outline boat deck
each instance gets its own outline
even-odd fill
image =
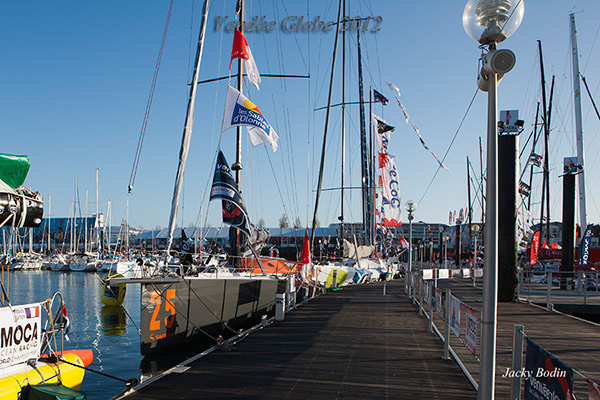
[[[387,283],[384,297],[384,282],[346,287],[316,298],[287,314],[283,322],[278,322],[250,335],[235,345],[235,349],[229,352],[215,351],[175,371],[128,395],[127,399],[284,399],[409,399],[416,398],[439,399],[475,399],[477,393],[453,360],[442,360],[443,344],[435,334],[427,333],[428,322],[404,294],[403,281],[392,281]]]

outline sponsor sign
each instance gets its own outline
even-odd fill
[[[451,295],[451,322],[450,326],[456,337],[460,337],[460,301],[455,297]]]
[[[466,326],[466,331],[464,343],[468,350],[474,355],[476,355],[477,331],[477,310],[465,304]]]
[[[577,157],[565,157],[564,159],[563,172],[566,174],[570,174],[577,173],[578,169],[578,161]]]
[[[573,399],[572,389],[573,387],[573,370],[565,364],[528,338],[527,339],[526,362],[525,371],[529,372],[528,377],[525,381],[525,400],[537,400],[541,399],[564,400],[569,400]]]
[[[518,120],[518,110],[504,110],[500,112],[500,121],[504,123],[503,132],[519,132],[520,128],[516,123]]]
[[[434,300],[433,304],[434,308],[434,312],[439,316],[442,317],[442,313],[441,309],[442,303],[442,293],[440,289],[436,288],[435,287],[434,294]]]
[[[41,350],[41,303],[35,303],[26,305],[0,308],[0,369],[25,362],[31,358],[39,358]]]

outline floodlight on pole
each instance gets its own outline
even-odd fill
[[[463,26],[468,35],[482,46],[487,46],[487,53],[483,54],[481,60],[482,65],[478,79],[478,88],[488,92],[487,151],[486,221],[484,236],[484,244],[485,250],[482,316],[480,378],[478,392],[478,400],[494,400],[496,350],[497,290],[498,260],[498,171],[497,150],[498,146],[497,101],[497,85],[500,78],[514,67],[516,60],[514,53],[508,49],[497,50],[496,44],[502,42],[515,32],[522,20],[524,13],[524,0],[469,0],[465,7],[463,15]]]

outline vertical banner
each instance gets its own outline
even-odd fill
[[[540,232],[539,230],[534,233],[531,243],[530,265],[534,265],[537,263],[538,259],[539,246],[540,236]]]
[[[592,235],[592,229],[593,225],[590,224],[586,229],[584,234],[580,243],[579,256],[579,268],[587,268],[589,263],[589,257]]]
[[[527,339],[526,362],[525,370],[529,376],[525,381],[525,400],[551,399],[556,400],[572,400],[573,375],[573,371],[569,366],[565,364],[528,338]]]
[[[460,337],[460,301],[455,297],[451,295],[451,324],[450,326],[456,337]]]
[[[466,326],[466,331],[464,343],[468,350],[474,355],[476,355],[477,331],[477,310],[465,304]]]

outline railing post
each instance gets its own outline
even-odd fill
[[[552,273],[548,271],[547,276],[547,310],[551,311],[552,309],[551,299],[552,281]]]
[[[449,343],[450,335],[451,313],[451,290],[446,288],[445,323],[446,327],[445,331],[444,344],[444,353],[443,360],[450,360],[449,353]]]
[[[432,332],[433,330],[433,300],[434,296],[433,291],[434,291],[432,283],[428,283],[429,293],[429,300],[428,304],[429,306],[429,323],[428,332]]]
[[[417,273],[413,271],[412,274],[411,280],[412,296],[412,304],[416,304],[416,287],[415,283],[417,278]]]
[[[523,284],[524,272],[521,268],[518,272],[518,291],[517,291],[519,301],[521,298],[521,291],[523,287]]]
[[[513,343],[512,364],[512,372],[520,372],[522,369],[523,348],[524,328],[522,325],[514,325]],[[521,374],[515,374],[516,376],[512,377],[511,384],[511,400],[521,400],[521,383],[522,379]]]
[[[424,294],[423,296],[424,281],[422,275],[420,276],[419,285],[420,300],[419,309],[419,315],[422,315],[424,310],[423,306],[423,302]]]

